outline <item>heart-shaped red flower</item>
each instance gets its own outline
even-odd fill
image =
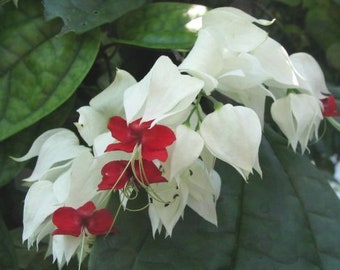
[[[141,119],[136,120],[128,125],[126,120],[118,116],[114,116],[109,120],[108,128],[111,132],[112,137],[118,140],[120,142],[108,145],[105,151],[112,151],[119,150],[132,153],[136,146],[141,146],[141,150],[142,158],[150,161],[157,159],[164,162],[167,159],[168,155],[166,148],[174,142],[176,138],[174,132],[169,128],[163,125],[155,125],[151,128],[151,121],[141,123]]]
[[[112,228],[110,231],[114,220],[114,217],[108,209],[103,209],[97,210],[93,202],[89,201],[82,206],[77,209],[70,207],[62,207],[57,209],[53,214],[52,218],[52,222],[56,225],[57,229],[52,232],[52,235],[71,235],[77,237],[81,234],[82,230],[86,229],[87,233],[94,235],[101,235],[116,231]]]

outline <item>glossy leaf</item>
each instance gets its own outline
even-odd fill
[[[163,3],[155,3],[146,5],[139,9],[129,13],[124,16],[117,21],[117,33],[116,42],[126,44],[150,48],[184,50],[192,47],[196,39],[196,33],[200,24],[197,20],[195,24],[194,20],[204,13],[207,9],[205,6],[180,3],[173,3],[165,2]]]
[[[4,222],[2,216],[0,216],[0,236],[1,234],[0,241],[0,269],[8,269],[12,270],[19,269],[18,267],[17,260],[14,247],[12,241],[11,237],[5,223]]]
[[[241,270],[266,269],[290,269],[309,270],[318,269],[329,270],[340,269],[340,202],[328,184],[325,175],[319,171],[307,160],[289,149],[286,141],[276,137],[271,131],[266,131],[267,139],[263,139],[260,152],[260,160],[263,172],[263,180],[256,176],[251,177],[248,184],[244,182],[239,174],[229,166],[219,163],[218,169],[222,177],[222,192],[218,202],[218,227],[211,225],[189,210],[185,211],[184,220],[177,223],[171,238],[163,239],[163,235],[153,239],[147,212],[122,212],[117,221],[117,234],[96,240],[90,259],[89,269],[237,269]]]
[[[62,29],[63,33],[72,31],[78,33],[83,33],[105,23],[111,22],[128,12],[139,7],[149,1],[147,0],[105,0],[101,1],[89,0],[65,0],[61,1],[57,0],[44,0],[45,15],[48,20],[59,16],[63,21],[64,25]]]
[[[5,5],[4,13],[1,17],[0,42],[0,141],[34,123],[54,110],[69,98],[79,85],[91,67],[99,49],[100,36],[98,32],[93,32],[80,36],[71,33],[63,36],[56,35],[60,29],[60,24],[56,21],[47,23],[44,19],[39,1],[24,1],[17,10],[12,4]]]

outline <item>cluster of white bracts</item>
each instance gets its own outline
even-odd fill
[[[118,70],[114,82],[102,92],[91,100],[89,105],[78,109],[80,116],[76,125],[81,136],[89,146],[81,146],[73,133],[65,129],[57,129],[46,132],[36,140],[28,154],[16,160],[22,161],[38,155],[38,161],[32,176],[25,180],[33,183],[25,198],[23,239],[30,247],[54,230],[50,215],[61,206],[78,207],[91,200],[101,207],[105,206],[105,192],[96,190],[101,178],[101,167],[111,160],[131,158],[129,154],[116,152],[105,153],[106,146],[114,141],[107,127],[110,116],[122,116],[129,123],[137,119],[165,125],[174,131],[177,140],[167,149],[169,155],[167,161],[157,163],[168,182],[152,184],[152,190],[163,200],[155,201],[151,195],[148,209],[153,233],[160,232],[164,226],[167,235],[171,235],[176,222],[184,215],[185,206],[189,206],[206,220],[217,225],[216,202],[220,191],[221,179],[213,168],[215,158],[222,160],[235,168],[245,180],[255,171],[261,175],[258,154],[262,133],[265,99],[269,96],[273,101],[271,112],[274,120],[286,136],[294,151],[299,144],[303,152],[307,147],[308,141],[317,136],[317,130],[322,117],[322,108],[319,101],[327,91],[321,69],[315,60],[307,54],[300,53],[289,56],[283,47],[255,24],[270,25],[271,21],[259,20],[235,8],[220,8],[207,12],[202,18],[202,26],[195,45],[179,67],[172,63],[168,57],[160,57],[146,76],[139,83],[126,71]],[[51,253],[61,266],[79,251],[80,240],[72,236],[56,235],[51,237]],[[215,90],[243,105],[237,106],[226,104],[207,115],[203,114],[196,99],[200,95],[209,96]],[[127,193],[120,193],[123,206],[128,202]]]

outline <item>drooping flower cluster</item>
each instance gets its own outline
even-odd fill
[[[320,121],[325,117],[338,115],[334,99],[327,90],[321,69],[315,60],[307,53],[297,53],[290,56],[280,44],[269,37],[267,32],[254,24],[269,25],[274,21],[259,20],[235,8],[219,8],[207,12],[202,18],[202,26],[194,46],[182,63],[177,67],[167,56],[161,56],[143,79],[138,82],[125,70],[117,70],[114,82],[90,101],[89,105],[79,108],[79,120],[75,125],[87,146],[80,145],[76,135],[70,131],[62,128],[45,132],[35,141],[27,155],[16,160],[21,161],[38,156],[37,164],[31,176],[24,180],[32,183],[25,200],[23,241],[28,241],[28,247],[50,234],[50,252],[61,267],[74,255],[83,258],[95,236],[115,232],[114,222],[124,211],[114,217],[108,209],[121,207],[107,205],[111,195],[118,193],[123,210],[128,211],[129,199],[145,191],[148,197],[147,206],[154,236],[165,228],[165,235],[170,237],[178,220],[183,217],[186,206],[190,207],[207,221],[217,225],[216,202],[220,194],[221,180],[214,168],[214,162],[217,158],[233,166],[246,181],[254,171],[262,175],[258,154],[264,121],[265,99],[272,99],[271,115],[295,151],[299,145],[303,153],[310,139],[317,138]],[[213,94],[215,90],[219,92],[240,105],[222,104],[215,99]],[[203,96],[211,101],[216,109],[211,113],[205,114],[200,103]]]

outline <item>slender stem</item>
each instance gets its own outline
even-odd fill
[[[332,117],[326,117],[326,119],[333,127],[339,131],[340,131],[340,123]]]

